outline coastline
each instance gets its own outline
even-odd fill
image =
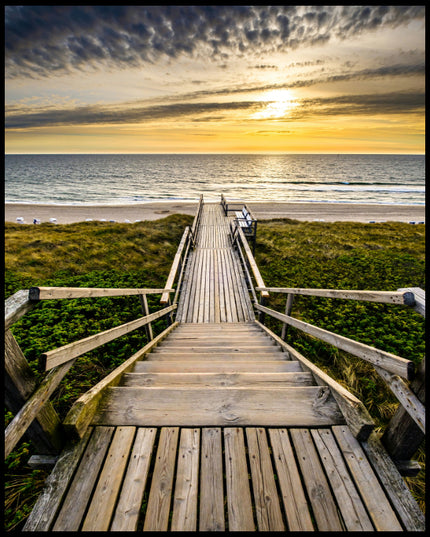
[[[157,220],[173,214],[185,214],[194,215],[197,207],[197,202],[187,202],[175,201],[170,202],[158,201],[132,205],[93,205],[89,206],[5,203],[5,222],[17,223],[17,218],[24,218],[24,224],[31,224],[36,217],[41,223],[50,222],[51,218],[56,219],[56,224],[65,224],[81,222],[91,219],[95,221],[103,220],[123,223],[127,221],[133,223],[137,220]],[[346,221],[367,223],[372,221],[377,222],[395,221],[402,222],[425,222],[425,205],[396,205],[341,203],[273,202],[267,201],[249,202],[245,201],[246,205],[257,219],[263,220],[275,218],[289,218],[304,221],[323,221],[327,222]],[[240,201],[234,204],[239,205]]]

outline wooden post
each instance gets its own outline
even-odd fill
[[[293,294],[289,294],[288,293],[286,302],[285,313],[286,315],[290,315],[292,310],[292,307],[294,299],[294,295]],[[286,336],[287,332],[287,323],[284,323],[282,329],[281,335],[281,339],[285,341]]]
[[[13,335],[9,329],[5,333],[5,403],[7,408],[16,415],[36,388],[36,378]],[[58,454],[62,447],[61,430],[60,420],[51,404],[47,403],[40,411],[35,419],[26,432],[26,437],[32,441],[40,454]]]
[[[139,295],[139,297],[141,304],[142,310],[145,316],[149,315],[149,310],[146,296],[144,293],[143,295]],[[153,340],[153,332],[151,323],[149,323],[149,324],[145,326],[145,331],[149,341]]]
[[[407,461],[414,455],[420,446],[424,438],[424,434],[415,422],[401,405],[391,419],[381,439],[382,442],[393,459],[397,461]],[[422,403],[425,404],[425,357],[417,369],[415,379],[411,382],[410,387]]]

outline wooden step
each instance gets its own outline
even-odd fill
[[[138,373],[149,372],[153,373],[158,372],[201,372],[224,373],[249,372],[299,372],[303,371],[301,365],[298,361],[280,360],[256,361],[237,361],[229,363],[225,361],[208,361],[200,360],[184,362],[185,361],[173,361],[145,360],[136,363],[133,372]]]
[[[192,372],[188,373],[177,373],[166,372],[164,373],[129,373],[125,374],[122,380],[122,385],[130,387],[158,386],[181,387],[227,386],[248,387],[275,387],[307,385],[314,385],[314,380],[312,374],[308,372],[290,372],[266,373],[262,372],[254,373],[249,372],[237,373],[214,373],[204,372],[196,373]]]
[[[176,346],[221,346],[234,344],[235,345],[250,345],[251,342],[260,345],[275,346],[275,341],[264,335],[242,336],[235,335],[217,336],[200,335],[196,336],[180,336],[173,334],[167,337],[162,344],[163,347]]]
[[[157,353],[176,353],[174,352],[193,353],[195,352],[200,353],[219,353],[220,351],[228,354],[235,353],[250,353],[248,354],[270,351],[276,352],[277,348],[273,346],[263,345],[247,346],[249,345],[233,346],[192,346],[188,347],[168,346],[161,345],[152,352]]]
[[[248,361],[261,362],[269,360],[277,360],[282,361],[287,360],[286,354],[282,352],[270,351],[254,353],[250,352],[232,352],[217,350],[218,351],[206,352],[189,351],[177,352],[178,351],[170,352],[166,351],[154,352],[148,355],[148,360],[165,361],[182,361],[186,362],[193,361],[220,361],[225,360],[226,362],[243,361]]]
[[[93,419],[92,425],[120,425],[149,426],[155,424],[159,426],[223,426],[232,425],[290,426],[313,427],[345,423],[329,387],[317,386],[299,387],[269,388],[249,388],[225,387],[203,388],[117,387],[109,388]]]

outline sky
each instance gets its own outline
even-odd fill
[[[425,10],[423,6],[168,6],[5,6],[5,153],[360,153],[425,154]]]

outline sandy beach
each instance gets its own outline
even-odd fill
[[[101,206],[67,206],[35,204],[5,204],[5,221],[16,223],[18,218],[22,218],[25,224],[32,224],[34,219],[38,219],[42,223],[55,219],[56,224],[66,224],[91,220],[95,221],[99,220],[114,221],[120,223],[129,222],[133,223],[137,220],[156,220],[172,214],[185,214],[194,215],[197,207],[197,202],[155,202],[133,205]],[[323,203],[254,202],[246,202],[248,207],[257,219],[288,218],[306,221],[320,221],[333,222],[337,221],[374,222],[396,221],[403,222],[425,222],[425,206],[396,205]]]

